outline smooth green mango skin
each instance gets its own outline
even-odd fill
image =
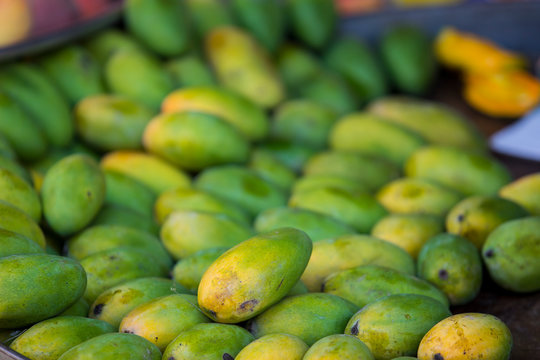
[[[428,240],[419,253],[417,264],[417,273],[419,277],[431,283],[445,293],[452,305],[462,305],[474,299],[479,292],[482,282],[482,264],[480,253],[472,243],[465,239],[457,235],[449,234],[446,233],[435,236]]]
[[[324,71],[324,70],[317,57],[306,49],[293,43],[286,43],[279,51],[277,55],[277,65],[281,76],[285,84],[291,93],[298,93],[299,89],[309,81],[313,79]]]
[[[500,189],[499,196],[514,201],[527,209],[532,214],[530,215],[540,216],[540,171],[520,178],[507,185]]]
[[[350,317],[358,310],[357,306],[342,298],[334,295],[321,293],[309,293],[307,294],[294,296],[286,298],[255,318],[250,321],[246,326],[255,337],[259,338],[265,335],[276,333],[285,333],[297,336],[310,346],[323,337],[335,334],[343,333],[346,324]]]
[[[82,297],[81,297],[71,306],[58,315],[59,316],[76,316],[87,317],[90,307],[87,301]]]
[[[266,180],[274,183],[284,190],[289,190],[293,185],[296,179],[296,173],[274,155],[267,151],[260,149],[251,152],[251,158],[248,167],[252,169],[260,176]]]
[[[306,232],[310,239],[314,242],[325,239],[342,235],[354,233],[355,231],[353,228],[333,218],[326,215],[308,210],[283,207],[276,207],[260,213],[255,220],[254,227],[257,232],[265,232],[284,227],[292,227]]]
[[[495,282],[504,288],[517,292],[533,292],[540,289],[540,263],[538,260],[540,256],[540,217],[536,216],[509,221],[496,228],[488,237],[482,249],[482,256],[491,276]]]
[[[446,306],[449,307],[449,302],[445,294],[437,288],[426,281],[405,273],[400,272],[396,270],[376,265],[365,265],[331,274],[325,280],[323,284],[323,291],[326,293],[334,294],[352,302],[360,308],[385,296],[396,294],[415,294],[427,296],[439,301]]]
[[[501,163],[494,159],[486,156],[464,151],[456,148],[440,146],[427,146],[413,153],[405,165],[405,175],[409,177],[417,177],[435,181],[460,192],[466,195],[496,195],[499,189],[510,182],[510,175],[508,171]]]
[[[25,236],[35,242],[44,249],[45,247],[45,238],[43,232],[36,222],[25,213],[7,202],[0,200],[0,228]]]
[[[159,235],[159,226],[154,220],[138,212],[122,206],[118,206],[109,204],[105,204],[94,219],[91,225],[95,226],[98,225],[116,225],[133,228],[139,230],[144,231],[155,236]]]
[[[319,74],[299,88],[297,91],[301,97],[321,104],[328,107],[338,114],[343,115],[353,112],[359,107],[358,102],[353,91],[346,81],[339,75],[330,71],[325,71]]]
[[[248,160],[249,152],[249,143],[235,128],[216,116],[194,112],[181,112],[159,115],[149,123],[144,132],[143,142],[146,149],[155,154],[184,169],[198,171],[213,166],[231,163],[242,163]]]
[[[299,338],[295,336],[287,334],[269,334],[254,341],[242,349],[235,359],[238,360],[272,360],[276,359],[291,360],[302,360],[303,356],[308,349],[308,346]]]
[[[267,152],[275,157],[279,161],[292,170],[297,173],[301,172],[302,168],[308,159],[315,154],[315,150],[305,146],[297,145],[286,142],[269,141],[260,145],[257,149]]]
[[[38,195],[32,186],[15,174],[8,170],[0,168],[0,199],[9,203],[23,211],[31,217],[34,221],[39,222],[41,218],[41,203]]]
[[[298,281],[308,262],[312,247],[312,242],[304,232],[291,228],[282,228],[269,232],[263,233],[246,240],[230,249],[218,258],[207,270],[201,280],[198,290],[198,300],[202,311],[211,318],[220,322],[231,323],[237,323],[252,318],[277,302],[286,295]]]
[[[382,298],[365,306],[350,318],[345,330],[345,334],[356,336],[368,346],[376,360],[389,360],[399,356],[414,356],[423,337],[433,326],[451,314],[447,307],[439,301],[427,296],[412,294],[397,294]]]
[[[234,25],[234,20],[231,15],[228,6],[220,0],[186,0],[186,5],[191,16],[192,25],[200,39],[204,39],[206,35],[216,28],[229,25]]]
[[[10,348],[31,359],[52,360],[57,360],[63,353],[76,346],[94,337],[108,333],[114,332],[114,327],[103,321],[76,316],[62,316],[43,321],[33,326],[12,342]]]
[[[167,347],[163,354],[163,359],[170,359],[197,360],[201,359],[210,360],[220,360],[234,358],[240,351],[244,347],[254,340],[253,336],[246,330],[238,326],[226,324],[198,324],[188,330],[183,332],[172,341]]]
[[[133,34],[148,47],[158,54],[165,56],[173,56],[178,55],[186,51],[190,46],[190,33],[188,25],[188,21],[182,1],[164,0],[127,0],[124,12],[124,19],[129,30]]]
[[[327,175],[321,174],[319,175],[309,175],[299,178],[294,184],[294,186],[291,192],[294,194],[306,191],[310,191],[322,188],[334,188],[353,193],[363,193],[370,192],[370,189],[365,185],[355,180],[337,175]]]
[[[0,297],[0,328],[16,328],[34,323],[58,314],[73,304],[84,293],[87,281],[83,267],[74,260],[59,256],[43,254],[27,254],[25,255],[14,255],[0,259],[0,293],[11,295]]]
[[[44,215],[48,223],[56,233],[64,236],[72,234],[82,229],[90,223],[102,206],[105,196],[105,178],[97,163],[93,159],[86,155],[74,154],[63,159],[50,168],[44,178],[41,191]]]
[[[171,273],[173,280],[184,286],[189,291],[194,294],[196,294],[201,279],[203,275],[213,262],[226,251],[228,250],[228,247],[216,247],[207,249],[201,250],[191,255],[179,260],[175,265]]]
[[[112,204],[125,207],[138,212],[150,218],[153,218],[153,210],[156,197],[155,193],[149,188],[135,179],[119,172],[108,170],[104,171],[106,186],[106,193],[104,202],[107,204]]]
[[[44,249],[37,243],[31,239],[23,235],[7,230],[0,228],[0,258],[6,257],[12,255],[17,255],[37,253],[44,253]]]
[[[128,33],[117,29],[109,28],[102,31],[84,41],[84,47],[89,51],[99,64],[103,66],[112,54],[117,51],[122,49],[138,51],[145,51],[142,45]]]
[[[131,360],[161,360],[161,353],[155,345],[143,338],[132,334],[113,333],[109,333],[92,338],[72,348],[63,354],[58,360],[116,360],[120,359]]]
[[[184,57],[173,59],[166,63],[165,68],[172,78],[174,84],[174,88],[187,87],[210,86],[218,85],[208,65],[201,59],[197,56],[193,55],[186,55]]]
[[[310,47],[317,49],[322,49],[330,40],[334,32],[338,17],[334,2],[330,0],[292,0],[288,2],[288,12],[291,19],[294,34],[304,43]]]
[[[89,311],[89,317],[104,321],[112,325],[115,330],[117,330],[124,316],[138,306],[158,297],[169,295],[178,292],[185,292],[186,290],[181,285],[177,284],[171,280],[163,278],[150,277],[131,280],[110,288],[99,295],[92,305]]]
[[[375,360],[369,349],[364,343],[357,338],[353,336],[341,334],[337,334],[324,337],[311,346],[303,358],[303,360],[333,360],[346,359],[369,360]]]

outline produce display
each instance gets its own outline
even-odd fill
[[[0,66],[0,343],[32,360],[113,359],[211,360],[286,359],[441,360],[464,359],[509,360],[514,340],[507,326],[494,315],[479,313],[452,314],[452,306],[470,303],[478,294],[486,275],[502,288],[519,294],[540,291],[540,172],[515,180],[501,162],[490,155],[484,137],[463,115],[448,106],[421,98],[433,87],[438,64],[432,42],[419,28],[399,24],[382,34],[377,50],[360,39],[339,35],[333,0],[252,1],[188,0],[184,1],[126,0],[123,27],[112,28],[46,54]]]

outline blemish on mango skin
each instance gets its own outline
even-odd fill
[[[359,331],[358,326],[358,322],[359,321],[355,322],[353,326],[352,326],[350,331],[352,336],[353,334],[354,336],[358,335]]]
[[[249,311],[253,312],[256,306],[259,302],[258,300],[254,299],[243,302],[243,303],[240,304],[237,310],[237,311],[241,312],[245,312]]]
[[[223,360],[234,360],[234,359],[230,354],[226,353],[224,353],[222,357]]]
[[[96,316],[101,314],[104,306],[106,304],[97,304],[94,308],[93,310],[93,314],[96,315]]]

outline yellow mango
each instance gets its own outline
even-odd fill
[[[284,360],[302,360],[304,355],[308,348],[304,341],[293,335],[282,333],[277,333],[264,336],[252,342],[241,350],[236,357],[235,360],[273,360],[277,359]]]
[[[361,340],[353,336],[341,334],[336,334],[325,337],[321,339],[311,346],[304,356],[303,360],[339,360],[344,359],[367,360],[375,360],[369,349]]]
[[[524,176],[501,188],[499,192],[499,196],[513,201],[524,207],[533,215],[540,216],[540,172],[535,173]]]

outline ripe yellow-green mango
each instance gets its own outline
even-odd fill
[[[417,177],[435,181],[460,192],[466,195],[496,195],[500,188],[510,182],[510,175],[508,171],[500,162],[493,158],[487,156],[450,147],[440,146],[426,146],[412,154],[405,165],[405,175],[409,177]]]
[[[174,84],[174,88],[204,86],[210,86],[217,85],[216,81],[209,67],[202,59],[195,55],[187,55],[180,58],[172,59],[165,64],[165,69],[171,77]]]
[[[14,340],[10,347],[19,353],[31,359],[50,360],[57,360],[63,353],[87,340],[100,335],[114,332],[114,327],[103,321],[76,316],[62,316],[46,320],[38,323],[31,327],[20,336]]]
[[[12,172],[8,170],[0,168],[0,199],[7,202],[21,210],[30,216],[34,221],[39,222],[41,218],[41,203],[38,194],[30,184]]]
[[[493,280],[502,287],[517,292],[533,292],[540,289],[540,263],[538,259],[540,255],[540,217],[537,216],[508,221],[495,229],[488,237],[482,249],[482,256],[485,264]]]
[[[232,125],[213,115],[189,111],[164,114],[155,117],[144,130],[143,141],[144,147],[151,153],[155,154],[181,168],[194,171],[199,171],[208,167],[231,163],[243,163],[247,161],[249,154],[249,143]]]
[[[363,193],[370,192],[370,190],[367,186],[360,182],[349,178],[337,175],[314,174],[316,175],[307,175],[300,178],[295,182],[292,190],[292,194],[307,191],[307,192],[322,188],[330,188],[339,189],[347,192],[356,193]]]
[[[6,257],[12,255],[17,255],[37,253],[45,253],[44,249],[37,243],[31,239],[21,234],[0,228],[0,258]]]
[[[275,333],[285,333],[297,336],[310,346],[323,337],[330,335],[343,333],[346,324],[350,317],[358,310],[357,306],[342,298],[331,294],[317,293],[310,293],[306,294],[287,297],[258,316],[250,321],[246,326],[256,338]]]
[[[304,231],[310,238],[314,242],[329,238],[347,234],[351,234],[355,232],[353,228],[329,216],[308,210],[283,207],[276,207],[260,213],[255,220],[254,227],[257,232],[265,232],[277,229],[283,227],[292,227]]]
[[[428,239],[444,231],[444,219],[436,215],[422,214],[390,214],[376,223],[371,232],[371,235],[394,244],[407,251],[415,261],[422,247]]]
[[[87,281],[83,267],[75,260],[59,256],[44,254],[26,254],[24,255],[13,255],[0,259],[0,293],[10,295],[0,297],[0,328],[16,328],[35,323],[58,314],[73,304],[84,293]]]
[[[138,212],[150,218],[153,218],[153,211],[156,198],[156,194],[149,188],[135,179],[117,171],[109,170],[104,171],[106,187],[105,203],[125,207]]]
[[[0,168],[8,170],[19,177],[27,182],[27,183],[35,186],[33,179],[33,177],[28,170],[15,160],[10,159],[6,157],[0,155]]]
[[[57,316],[76,316],[87,317],[89,312],[90,306],[86,300],[82,297],[80,297],[73,305],[69,307]]]
[[[242,242],[221,255],[207,270],[202,277],[198,290],[198,300],[202,311],[208,316],[214,320],[227,323],[237,323],[252,318],[277,302],[287,294],[299,279],[308,262],[312,247],[312,242],[304,232],[291,228],[283,228],[260,234]]]
[[[217,247],[213,248],[205,249],[197,252],[178,261],[173,268],[171,274],[173,280],[184,286],[189,291],[194,294],[196,293],[203,275],[213,262],[226,251],[230,248],[227,247]]]
[[[397,166],[383,159],[351,152],[337,151],[326,151],[318,154],[310,158],[303,168],[304,175],[334,175],[352,179],[366,185],[369,189],[374,190],[399,177],[400,170]]]
[[[306,343],[296,336],[283,333],[277,333],[264,336],[252,342],[241,350],[235,358],[235,360],[273,360],[277,359],[286,360],[302,360],[305,353],[309,348]]]
[[[205,113],[219,117],[234,127],[244,136],[249,140],[258,140],[262,139],[267,135],[269,128],[269,119],[260,106],[255,102],[233,91],[213,86],[199,86],[180,89],[176,90],[168,95],[164,100],[161,108],[163,113],[190,111]]]
[[[374,225],[388,213],[383,207],[373,196],[367,193],[354,193],[339,189],[333,188],[320,188],[314,190],[297,193],[293,193],[289,201],[289,206],[295,208],[301,208],[321,213],[334,218],[348,225],[361,233],[369,233]]]
[[[211,322],[200,310],[197,305],[194,305],[182,296],[178,294],[172,294],[170,295],[156,298],[146,302],[134,308],[122,319],[119,330],[121,332],[134,334],[142,337],[153,343],[162,351],[182,332],[188,330],[197,324]]]
[[[369,360],[375,360],[369,349],[361,340],[353,336],[341,334],[336,334],[334,335],[330,335],[321,339],[311,346],[303,358],[303,360],[335,360],[346,359]]]
[[[93,226],[102,225],[116,225],[133,228],[139,230],[144,231],[150,234],[157,236],[159,235],[159,225],[151,218],[138,212],[122,206],[118,206],[109,204],[105,204],[94,219],[91,225]]]
[[[395,123],[410,129],[418,133],[431,143],[436,145],[453,146],[466,150],[481,152],[485,152],[487,147],[485,140],[478,130],[464,116],[453,109],[443,104],[430,101],[400,96],[391,96],[378,99],[371,103],[368,108],[369,112],[382,117],[385,121]]]
[[[234,20],[227,4],[219,0],[187,0],[186,5],[191,18],[192,25],[197,34],[200,39],[204,39],[208,33],[209,33],[214,29],[220,27],[234,24]]]
[[[399,125],[384,121],[383,119],[376,115],[365,112],[363,113],[354,113],[341,118],[333,127],[329,136],[329,143],[331,148],[338,151],[352,151],[386,159],[400,167],[406,162],[410,155],[420,148],[426,145],[426,141],[417,133]]]
[[[141,152],[127,151],[117,151],[106,154],[101,160],[101,167],[105,170],[113,170],[134,178],[150,188],[158,195],[167,190],[171,190],[179,188],[190,188],[190,179],[188,175],[181,170],[177,168],[158,157]]]
[[[45,249],[45,238],[41,229],[33,219],[23,211],[4,201],[0,200],[0,228],[6,230],[22,235],[32,240]]]
[[[414,261],[410,255],[402,249],[395,245],[385,241],[366,235],[344,235],[335,238],[322,240],[313,244],[313,250],[308,264],[301,278],[301,279],[311,292],[321,291],[321,287],[325,278],[332,273],[352,268],[363,265],[378,265],[387,267],[412,275],[415,273],[415,266]]]
[[[226,324],[210,324],[204,323],[193,326],[192,328],[181,333],[169,344],[163,354],[163,359],[170,359],[195,360],[203,359],[212,360],[225,360],[233,359],[240,351],[244,347],[254,340],[253,336],[247,331],[239,326]]]
[[[155,345],[143,338],[132,334],[114,333],[109,333],[92,338],[72,348],[63,354],[58,360],[78,360],[82,359],[89,360],[115,360],[119,359],[140,360],[161,360],[161,353]]]
[[[524,176],[514,181],[500,189],[499,196],[513,201],[519,204],[528,210],[533,215],[540,216],[540,172]]]
[[[274,183],[283,189],[288,191],[292,186],[296,179],[296,173],[274,155],[266,150],[258,149],[251,152],[251,157],[247,167],[252,169],[260,176],[266,180]]]
[[[72,234],[82,229],[88,225],[99,211],[104,201],[105,195],[105,178],[97,163],[87,155],[75,154],[64,158],[55,164],[47,173],[44,178],[41,191],[43,207],[43,213],[48,223],[55,232],[63,236]]]
[[[180,292],[187,291],[182,286],[169,279],[152,277],[131,280],[110,288],[100,294],[91,306],[87,316],[104,321],[112,325],[116,331],[119,327],[120,323],[127,314],[138,306],[156,298]]]
[[[92,36],[83,42],[84,47],[89,51],[95,60],[99,62],[99,64],[103,66],[114,52],[124,49],[138,51],[145,51],[144,46],[128,33],[115,28],[108,28]]]
[[[401,178],[390,182],[383,186],[377,193],[377,199],[389,212],[403,214],[431,214],[445,217],[449,210],[464,197],[457,191],[442,185],[431,180],[419,178]]]
[[[397,294],[385,297],[368,304],[350,318],[345,330],[345,334],[353,335],[363,341],[371,351],[376,360],[389,360],[399,356],[414,356],[423,337],[436,323],[452,315],[448,307],[439,301],[427,296],[414,294]]]
[[[297,173],[301,172],[302,168],[308,159],[315,154],[315,150],[305,146],[293,144],[287,142],[273,141],[268,141],[257,146],[257,150],[262,150],[272,155],[282,163],[292,170]]]
[[[387,267],[376,265],[365,265],[337,272],[330,275],[324,280],[323,287],[324,292],[336,295],[348,300],[355,304],[360,308],[385,296],[396,294],[415,294],[427,296],[439,301],[443,304],[448,307],[449,303],[448,299],[443,292],[433,285],[426,281],[409,274],[404,273]]]
[[[205,50],[219,81],[222,85],[247,97],[264,108],[273,108],[285,98],[285,90],[268,54],[257,42],[250,33],[238,28],[228,26],[214,29],[205,39]]]
[[[459,236],[445,233],[433,237],[425,243],[419,254],[417,264],[417,270],[418,276],[434,285],[446,294],[452,305],[462,305],[474,299],[479,292],[482,282],[482,264],[480,253],[472,243],[465,239]]]
[[[292,0],[287,2],[287,10],[290,16],[294,33],[300,40],[308,46],[320,50],[330,41],[335,30],[338,18],[336,4],[330,0]]]
[[[504,223],[511,220],[528,216],[529,214],[524,208],[510,200],[505,199],[494,196],[471,196],[462,200],[451,209],[446,218],[446,227],[449,233],[460,235],[470,241],[480,250],[489,235],[495,228]]]
[[[206,169],[198,176],[195,183],[195,187],[199,190],[205,191],[218,197],[221,197],[237,205],[247,212],[250,216],[255,216],[262,211],[271,208],[285,205],[287,200],[287,194],[278,186],[260,177],[254,170],[239,166],[228,165]]]
[[[423,338],[418,349],[418,354],[417,356],[419,360],[431,360],[437,357],[447,360],[471,360],[476,359],[509,360],[513,343],[511,331],[508,328],[501,320],[494,316],[489,314],[475,313],[464,313],[451,316],[441,321],[434,326],[429,331]]]
[[[253,235],[253,231],[248,226],[237,222],[222,214],[216,214],[194,211],[176,211],[166,219],[161,228],[160,236],[164,246],[174,259],[179,259],[192,255],[201,250],[217,247],[232,247],[247,239]]]

